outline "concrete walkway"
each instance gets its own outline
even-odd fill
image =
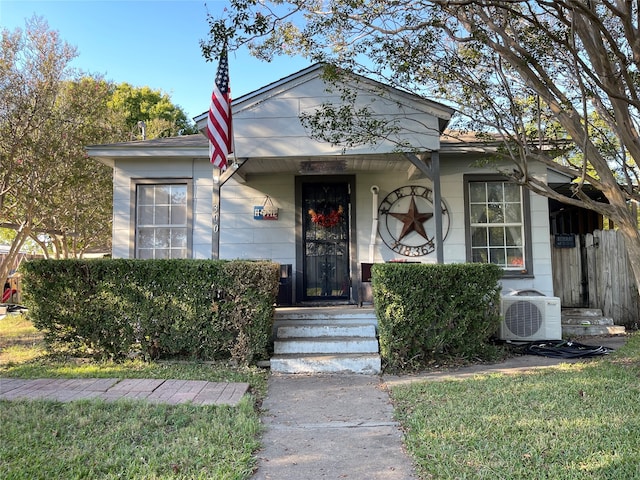
[[[262,439],[263,449],[257,453],[258,468],[251,480],[314,480],[319,479],[408,480],[417,478],[414,467],[403,446],[403,434],[393,415],[393,410],[387,388],[410,382],[472,377],[476,375],[490,372],[513,373],[558,365],[562,360],[531,356],[527,356],[500,364],[470,367],[448,372],[436,372],[420,375],[393,376],[389,375],[377,376],[350,374],[272,374],[269,379],[268,393],[264,401],[262,419],[265,429]]]
[[[0,399],[9,400],[52,400],[65,402],[86,399],[99,399],[110,401],[121,399],[139,399],[157,403],[178,404],[190,402],[199,405],[236,405],[249,388],[248,383],[226,383],[199,381],[148,379],[127,379],[121,380],[116,378],[96,379],[40,379],[30,380],[10,378],[0,378]]]
[[[393,419],[393,408],[379,376],[338,374],[330,375],[296,375],[272,374],[269,379],[268,394],[263,404],[264,413],[263,420],[266,430],[262,437],[263,449],[257,453],[259,468],[252,478],[256,480],[359,479],[409,480],[416,478],[412,464],[402,447],[402,434],[397,423]]]

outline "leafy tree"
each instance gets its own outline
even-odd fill
[[[217,57],[224,44],[231,50],[248,46],[257,57],[267,60],[279,54],[301,54],[313,61],[323,61],[343,69],[376,77],[394,86],[453,104],[460,113],[452,128],[480,133],[479,137],[503,144],[497,154],[513,160],[514,169],[508,174],[536,193],[573,205],[593,210],[614,221],[624,237],[637,286],[640,294],[640,230],[629,203],[640,202],[640,55],[639,4],[637,0],[562,0],[558,1],[388,0],[277,1],[233,0],[222,19],[210,18],[210,39],[201,45],[205,58]],[[529,172],[529,162],[538,161],[576,178],[570,195],[561,195]],[[341,122],[323,122],[317,117],[310,120],[316,128],[338,125],[339,129],[323,135],[338,143],[341,129],[350,123],[344,113]],[[585,184],[602,191],[607,201],[594,201],[585,190]],[[564,157],[559,161],[553,144],[564,148]],[[319,116],[335,115],[337,111],[324,109]],[[351,131],[341,139],[353,143]]]
[[[25,241],[39,228],[39,220],[35,215],[39,200],[36,185],[50,183],[48,168],[38,168],[39,152],[48,139],[44,135],[44,125],[55,118],[55,105],[62,79],[69,73],[69,64],[76,55],[76,50],[60,40],[57,32],[49,31],[46,22],[36,17],[26,22],[26,30],[17,29],[13,32],[2,29],[2,47],[0,54],[0,222],[16,231],[9,253],[0,265],[0,280],[6,278],[9,270]]]
[[[168,95],[159,90],[154,90],[149,87],[134,87],[127,83],[122,83],[116,87],[108,104],[111,109],[122,114],[132,139],[142,139],[142,121],[144,124],[145,138],[155,138],[197,133],[197,128],[190,122],[181,108],[173,105]]]
[[[61,40],[57,32],[49,30],[47,23],[38,16],[26,21],[26,30],[2,31],[2,48],[0,52],[0,227],[13,230],[10,252],[0,264],[0,280],[5,278],[25,242],[36,242],[46,255],[58,258],[81,257],[91,248],[110,249],[112,206],[112,172],[110,168],[88,158],[84,149],[86,145],[130,140],[134,120],[147,122],[147,138],[193,131],[181,109],[172,105],[167,96],[148,87],[134,88],[126,84],[117,86],[100,78],[71,70],[69,64],[76,56],[76,50]]]
[[[112,169],[88,158],[84,149],[85,145],[119,140],[127,136],[124,118],[108,108],[107,103],[112,95],[113,87],[109,82],[85,76],[79,80],[63,82],[56,103],[56,119],[43,125],[43,130],[48,141],[42,146],[40,158],[46,158],[46,168],[52,172],[52,187],[41,189],[37,213],[40,218],[44,237],[41,233],[33,238],[43,246],[48,246],[56,258],[82,257],[87,250],[93,248],[108,250],[111,233],[112,199]]]

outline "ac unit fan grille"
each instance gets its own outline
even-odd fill
[[[543,317],[539,308],[531,302],[527,301],[517,301],[508,307],[504,315],[504,324],[512,334],[522,337],[529,337],[535,335],[541,327],[543,322]]]

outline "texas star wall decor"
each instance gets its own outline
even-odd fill
[[[393,252],[406,257],[417,257],[427,255],[435,251],[435,226],[433,200],[433,191],[426,187],[409,185],[401,187],[388,194],[380,204],[379,209],[379,233],[383,241]],[[449,215],[446,205],[443,200],[441,204],[442,214],[443,240],[449,231]]]

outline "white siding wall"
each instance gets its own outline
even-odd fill
[[[470,165],[470,160],[461,160],[457,161],[448,159],[441,162],[441,177],[442,195],[451,210],[451,229],[445,243],[444,259],[446,263],[461,263],[466,261],[464,214],[464,193],[463,174],[495,174],[500,166],[493,166],[482,168],[475,168]],[[515,290],[534,289],[546,295],[553,295],[553,282],[551,268],[551,249],[549,239],[549,221],[548,200],[544,197],[529,193],[531,216],[531,237],[533,257],[533,277],[525,278],[506,278],[502,280],[503,293],[509,293]],[[529,170],[542,180],[546,180],[546,168],[542,165],[531,165]]]
[[[117,258],[134,258],[134,214],[135,202],[133,185],[137,179],[186,179],[192,182],[193,241],[192,248],[192,258],[211,258],[211,211],[212,199],[211,195],[213,181],[211,164],[205,159],[180,159],[155,158],[153,159],[118,161],[114,167],[113,183],[114,187],[113,212],[113,236],[112,257]]]
[[[254,259],[271,260],[283,264],[295,264],[295,222],[294,175],[260,176],[247,184],[236,183],[233,178],[221,188],[221,219],[220,258],[231,259]],[[278,220],[254,220],[252,207],[264,204],[266,195],[270,196],[274,205],[279,209]]]
[[[513,290],[532,289],[537,290],[551,297],[554,293],[553,288],[552,265],[549,225],[549,218],[548,199],[531,193],[530,198],[532,238],[532,242],[534,278],[528,279],[505,281],[503,283],[503,290],[506,294]],[[544,170],[536,172],[538,178],[545,179]]]
[[[192,224],[193,228],[192,233],[192,258],[199,259],[210,259],[212,254],[212,198],[213,176],[213,168],[211,164],[208,160],[200,160],[198,161],[193,161],[193,209]]]
[[[265,259],[295,266],[295,176],[281,175],[255,177],[246,184],[238,183],[232,178],[221,188],[220,245],[220,259]],[[211,166],[205,159],[176,165],[175,160],[154,160],[152,169],[147,162],[129,162],[117,165],[114,171],[114,201],[113,256],[119,258],[133,257],[132,213],[131,178],[193,178],[193,258],[211,258]],[[461,263],[466,262],[464,217],[463,168],[469,173],[495,173],[495,168],[476,169],[469,166],[469,160],[457,161],[448,159],[441,163],[442,196],[449,208],[450,228],[445,241],[444,259],[446,263]],[[531,194],[530,198],[534,276],[529,278],[502,280],[503,290],[506,294],[512,290],[535,289],[547,295],[553,295],[553,287],[548,225],[548,199]],[[426,179],[412,181],[383,174],[359,174],[356,178],[356,190],[353,196],[356,206],[356,230],[357,240],[356,263],[369,262],[373,213],[371,186],[379,186],[379,203],[390,192],[404,185],[421,185],[432,188],[431,182]],[[253,207],[264,203],[266,194],[270,196],[275,206],[279,208],[278,221],[253,220]],[[380,262],[404,258],[388,249],[377,234],[375,241],[373,262]],[[429,255],[410,259],[431,263],[436,263],[436,252]],[[544,168],[540,167],[538,174],[544,178]]]
[[[362,175],[358,177],[357,183],[358,215],[358,230],[359,238],[366,238],[366,244],[359,244],[358,257],[358,262],[368,262],[370,252],[369,247],[371,234],[372,212],[372,194],[370,190],[372,185],[377,185],[379,189],[378,204],[393,190],[406,185],[415,185],[424,186],[432,189],[432,183],[429,179],[413,180],[378,174],[379,175]],[[442,197],[449,209],[450,227],[445,242],[444,258],[446,263],[465,262],[464,211],[462,176],[457,174],[448,175],[443,171],[441,180],[442,192]],[[436,252],[425,256],[412,258],[402,256],[390,250],[378,236],[376,242],[374,261],[378,262],[394,260],[413,260],[428,263],[436,263]],[[429,235],[433,233],[428,230]],[[433,218],[430,222],[434,222]]]
[[[468,160],[459,161],[448,160],[441,162],[441,183],[442,197],[449,209],[450,227],[444,242],[444,263],[466,263],[464,204],[464,193],[463,174],[492,174],[497,173],[495,168],[471,168]],[[502,280],[503,292],[508,293],[515,290],[532,289],[537,290],[547,295],[553,295],[553,283],[551,267],[551,251],[549,239],[549,222],[548,199],[534,194],[530,194],[533,265],[533,278],[510,278]],[[390,192],[404,185],[420,185],[432,188],[431,181],[426,179],[410,181],[382,175],[359,175],[357,181],[356,197],[357,201],[358,263],[370,261],[370,244],[372,217],[372,196],[370,189],[373,184],[379,187],[379,203]],[[395,259],[409,259],[396,254],[386,247],[378,235],[376,240],[374,262],[388,261]],[[410,259],[427,263],[436,263],[436,252],[425,256]],[[537,168],[538,176],[544,179],[545,168],[541,166]]]
[[[130,178],[127,170],[123,169],[119,163],[115,164],[113,172],[113,215],[112,238],[112,258],[132,258],[130,239],[131,229],[134,228],[131,217],[134,199],[131,198],[131,185]]]
[[[341,104],[341,98],[334,94],[327,94],[325,85],[319,77],[303,80],[293,86],[289,85],[234,107],[234,127],[236,150],[246,157],[265,157],[331,155],[341,155],[342,147],[310,139],[308,131],[304,129],[300,121],[301,114],[314,112],[325,103]],[[439,145],[438,120],[431,112],[421,111],[410,106],[401,104],[398,99],[386,99],[368,92],[360,92],[358,107],[368,106],[380,118],[390,118],[394,116],[401,131],[393,141],[382,142],[373,149],[377,153],[392,152],[397,146],[397,142],[403,141],[426,150],[437,149]],[[367,153],[372,151],[371,145],[362,145],[348,149],[348,153]]]

